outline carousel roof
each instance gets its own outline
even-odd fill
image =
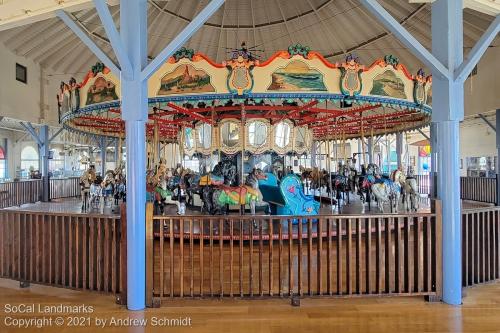
[[[389,52],[402,60],[412,73],[423,65],[356,0],[303,0],[299,1],[281,0],[227,0],[223,6],[185,46],[202,53],[219,63],[226,59],[228,50],[238,47],[243,41],[261,51],[256,53],[263,59],[267,59],[278,50],[282,50],[293,44],[302,43],[323,54],[329,62],[342,61],[346,54],[353,52],[365,63],[371,63]],[[0,17],[0,40],[7,48],[40,64],[51,72],[68,74],[83,73],[96,62],[96,58],[88,49],[58,18],[49,15],[47,19],[28,25],[1,31],[8,27],[8,18]],[[148,0],[149,56],[154,58],[162,49],[206,5],[208,1],[188,0],[174,0],[168,1]],[[378,0],[386,9],[427,47],[431,47],[430,30],[430,4],[419,0],[404,1]],[[113,54],[98,16],[90,1],[72,1],[84,4],[73,8],[72,18],[109,54]],[[471,9],[464,9],[464,43],[467,52],[487,28],[493,17]],[[119,8],[116,1],[108,1],[114,19],[118,24]],[[0,2],[0,8],[13,5],[13,1],[5,0]],[[25,9],[22,15],[34,15],[35,9]],[[497,38],[492,45],[499,44]]]

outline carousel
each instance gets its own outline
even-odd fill
[[[412,170],[399,168],[387,175],[381,174],[380,165],[367,162],[365,155],[373,155],[373,145],[366,145],[365,140],[391,134],[416,130],[429,124],[431,115],[431,77],[420,70],[413,74],[394,56],[388,55],[370,65],[363,65],[355,55],[349,54],[342,63],[330,63],[320,54],[298,43],[264,61],[243,44],[241,48],[233,50],[228,60],[217,64],[202,54],[182,47],[148,81],[149,115],[146,130],[148,146],[147,199],[154,202],[155,214],[227,214],[234,211],[276,215],[313,216],[320,215],[322,204],[340,213],[351,201],[360,200],[363,214],[366,205],[371,212],[389,210],[395,214],[401,201],[409,212],[418,210],[417,186]],[[121,143],[126,133],[120,107],[120,80],[102,64],[97,63],[79,84],[72,77],[68,83],[61,82],[58,98],[61,123],[74,137],[90,135],[114,139]],[[125,198],[125,170],[120,165],[99,178],[91,168],[82,176],[82,209],[86,210],[100,204],[115,205]],[[313,159],[319,142],[328,148],[325,168],[302,164],[302,160]],[[357,155],[363,157],[363,163],[356,163],[355,156],[347,156],[345,149],[346,142],[353,139],[361,140],[361,150]],[[332,166],[332,143],[345,148]]]

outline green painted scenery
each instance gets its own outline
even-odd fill
[[[395,75],[394,71],[388,70],[383,73],[376,76],[373,81],[373,86],[370,92],[371,95],[387,96],[402,99],[406,99],[405,88],[403,81]]]

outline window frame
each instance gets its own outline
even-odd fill
[[[28,73],[27,67],[16,62],[15,72],[15,76],[16,80],[25,84],[28,84]],[[18,69],[20,69],[24,71],[24,77],[19,77],[18,74]]]

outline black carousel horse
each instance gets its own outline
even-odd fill
[[[228,204],[223,207],[219,205],[215,205],[213,199],[214,193],[221,184],[227,187],[238,185],[235,184],[237,171],[236,165],[227,159],[222,159],[214,168],[211,173],[201,176],[199,184],[199,192],[203,203],[202,210],[214,215],[218,213],[222,213],[227,214],[228,210]]]

